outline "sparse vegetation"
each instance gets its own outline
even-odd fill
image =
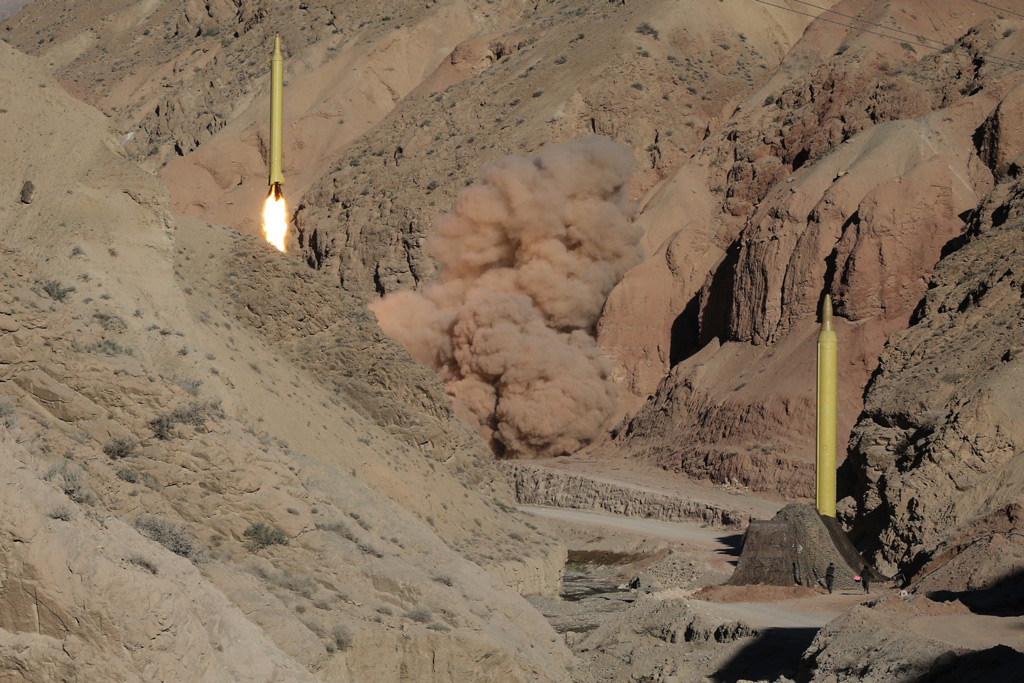
[[[0,423],[7,429],[11,429],[17,426],[17,418],[13,404],[6,401],[0,401]]]
[[[137,442],[130,437],[118,437],[108,442],[103,449],[104,453],[114,460],[125,458],[133,455],[137,446]]]
[[[343,652],[348,650],[353,645],[353,637],[350,629],[344,625],[338,624],[333,627],[331,633],[334,643],[338,650]]]
[[[65,504],[60,504],[49,511],[49,518],[65,521],[70,521],[72,518],[72,510]]]
[[[659,37],[659,32],[652,26],[648,22],[644,22],[639,25],[635,28],[636,33],[643,35],[647,35],[653,37],[656,41]]]
[[[60,281],[56,280],[50,280],[43,284],[43,291],[55,301],[63,301],[71,292],[75,291],[75,287],[73,286],[64,287]]]
[[[49,466],[48,471],[44,474],[43,479],[57,484],[65,495],[78,503],[85,504],[91,504],[95,501],[93,494],[82,487],[84,476],[83,470],[77,467],[69,465],[66,459]]]
[[[428,623],[433,621],[433,615],[431,611],[424,606],[417,606],[405,614],[405,617],[418,623]]]
[[[195,401],[191,402],[186,406],[182,406],[174,410],[171,414],[172,418],[176,421],[194,426],[201,426],[207,419],[222,419],[225,415],[219,400],[212,401]]]
[[[152,540],[162,545],[169,550],[195,563],[203,559],[204,551],[189,530],[184,527],[175,525],[152,515],[143,515],[135,520],[134,524],[135,528]]]
[[[104,339],[99,342],[85,346],[85,350],[94,353],[102,353],[113,356],[118,355],[133,355],[132,349],[124,346],[113,340],[109,339]]]
[[[182,388],[184,391],[192,396],[198,396],[199,391],[202,384],[202,379],[184,378],[177,381],[178,386]],[[209,360],[213,359],[209,357],[213,354],[207,354]]]
[[[162,414],[150,421],[150,427],[154,433],[155,437],[161,440],[170,440],[173,435],[173,428],[175,423],[170,414]]]
[[[158,573],[158,568],[154,563],[140,555],[133,555],[127,559],[128,561],[144,569],[154,575]]]
[[[93,318],[99,322],[106,331],[123,332],[127,330],[127,326],[124,320],[120,316],[98,312],[93,314]]]
[[[128,468],[121,468],[116,472],[116,476],[120,479],[129,483],[138,483],[139,477],[135,471]]]
[[[150,427],[158,439],[165,440],[171,439],[174,435],[172,430],[176,424],[181,423],[197,427],[202,427],[207,419],[218,419],[223,418],[224,414],[219,401],[194,401],[185,406],[180,406],[170,413],[158,415],[150,421]]]
[[[287,571],[274,571],[265,569],[262,567],[252,567],[253,573],[265,580],[308,599],[312,599],[317,590],[317,585],[309,576],[298,576]]]
[[[286,545],[288,541],[287,537],[281,529],[263,522],[257,522],[250,525],[242,534],[249,540],[244,544],[246,548],[253,552],[263,549],[272,545]]]
[[[382,558],[383,554],[375,548],[366,543],[360,542],[356,544],[358,549],[362,552],[370,555],[377,558]]]
[[[348,527],[343,522],[333,522],[331,523],[317,523],[316,528],[320,530],[327,531],[334,533],[345,539],[354,543],[358,540]]]

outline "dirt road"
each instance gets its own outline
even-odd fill
[[[629,517],[600,512],[529,505],[520,505],[518,509],[542,518],[579,525],[602,527],[646,537],[700,547],[709,551],[728,554],[738,559],[738,548],[735,539],[737,535],[736,531],[705,527],[695,524],[670,522],[634,517]]]

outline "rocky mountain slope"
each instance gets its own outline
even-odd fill
[[[963,231],[963,217],[994,184],[973,142],[973,133],[1020,78],[1017,68],[972,59],[972,54],[1010,53],[1018,34],[994,20],[974,29],[952,7],[948,14],[928,11],[935,24],[926,34],[956,45],[941,51],[912,50],[890,40],[824,23],[813,25],[770,81],[746,99],[717,136],[710,137],[695,162],[705,166],[707,183],[719,189],[719,214],[710,221],[720,260],[694,278],[675,306],[670,349],[676,363],[652,396],[611,445],[679,470],[718,481],[736,480],[757,489],[809,496],[813,489],[813,366],[817,308],[824,293],[832,295],[840,319],[840,441],[860,412],[862,388],[875,367],[887,334],[906,325],[945,243]],[[680,233],[644,268],[661,270],[659,277],[630,274],[611,299],[602,326],[602,339],[626,334],[631,320],[648,312],[636,308],[630,280],[672,283],[690,249],[705,254],[707,224]],[[862,3],[866,15],[876,24],[904,26],[926,12]]]
[[[549,626],[518,594],[555,590],[565,553],[513,512],[506,487],[478,438],[454,419],[439,382],[372,326],[364,306],[297,261],[224,227],[173,216],[162,185],[129,160],[102,114],[67,95],[36,61],[0,44],[4,91],[22,94],[4,102],[3,162],[24,186],[0,206],[4,268],[0,299],[0,450],[4,475],[1,608],[4,674],[29,680],[191,678],[210,680],[396,680],[407,675],[419,679],[564,680],[571,657]]]
[[[888,566],[918,567],[950,529],[961,528],[1012,504],[1020,504],[1021,430],[1018,412],[1020,378],[1018,329],[1021,288],[1015,273],[1021,268],[1018,245],[1024,224],[1022,185],[1018,179],[1007,177],[978,208],[963,239],[949,246],[950,253],[939,263],[910,328],[893,334],[866,394],[865,411],[854,430],[850,458],[861,479],[847,503],[860,528]],[[1015,158],[1024,148],[1012,151]]]

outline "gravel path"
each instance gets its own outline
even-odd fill
[[[735,530],[717,529],[691,524],[622,516],[599,512],[528,505],[520,505],[520,510],[546,519],[609,528],[673,542],[683,543],[718,553],[727,553],[738,559],[737,534]]]

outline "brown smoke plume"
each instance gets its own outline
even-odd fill
[[[615,388],[609,377],[611,367],[594,340],[594,327],[609,293],[627,270],[641,261],[640,228],[631,222],[632,208],[624,188],[634,166],[630,148],[595,135],[585,139],[546,147],[533,158],[504,157],[484,168],[481,181],[458,194],[453,211],[441,218],[427,248],[440,265],[440,281],[418,292],[401,292],[386,297],[373,306],[383,329],[402,343],[418,361],[438,371],[461,416],[473,421],[499,454],[511,456],[556,455],[572,452],[593,439],[615,408]]]

